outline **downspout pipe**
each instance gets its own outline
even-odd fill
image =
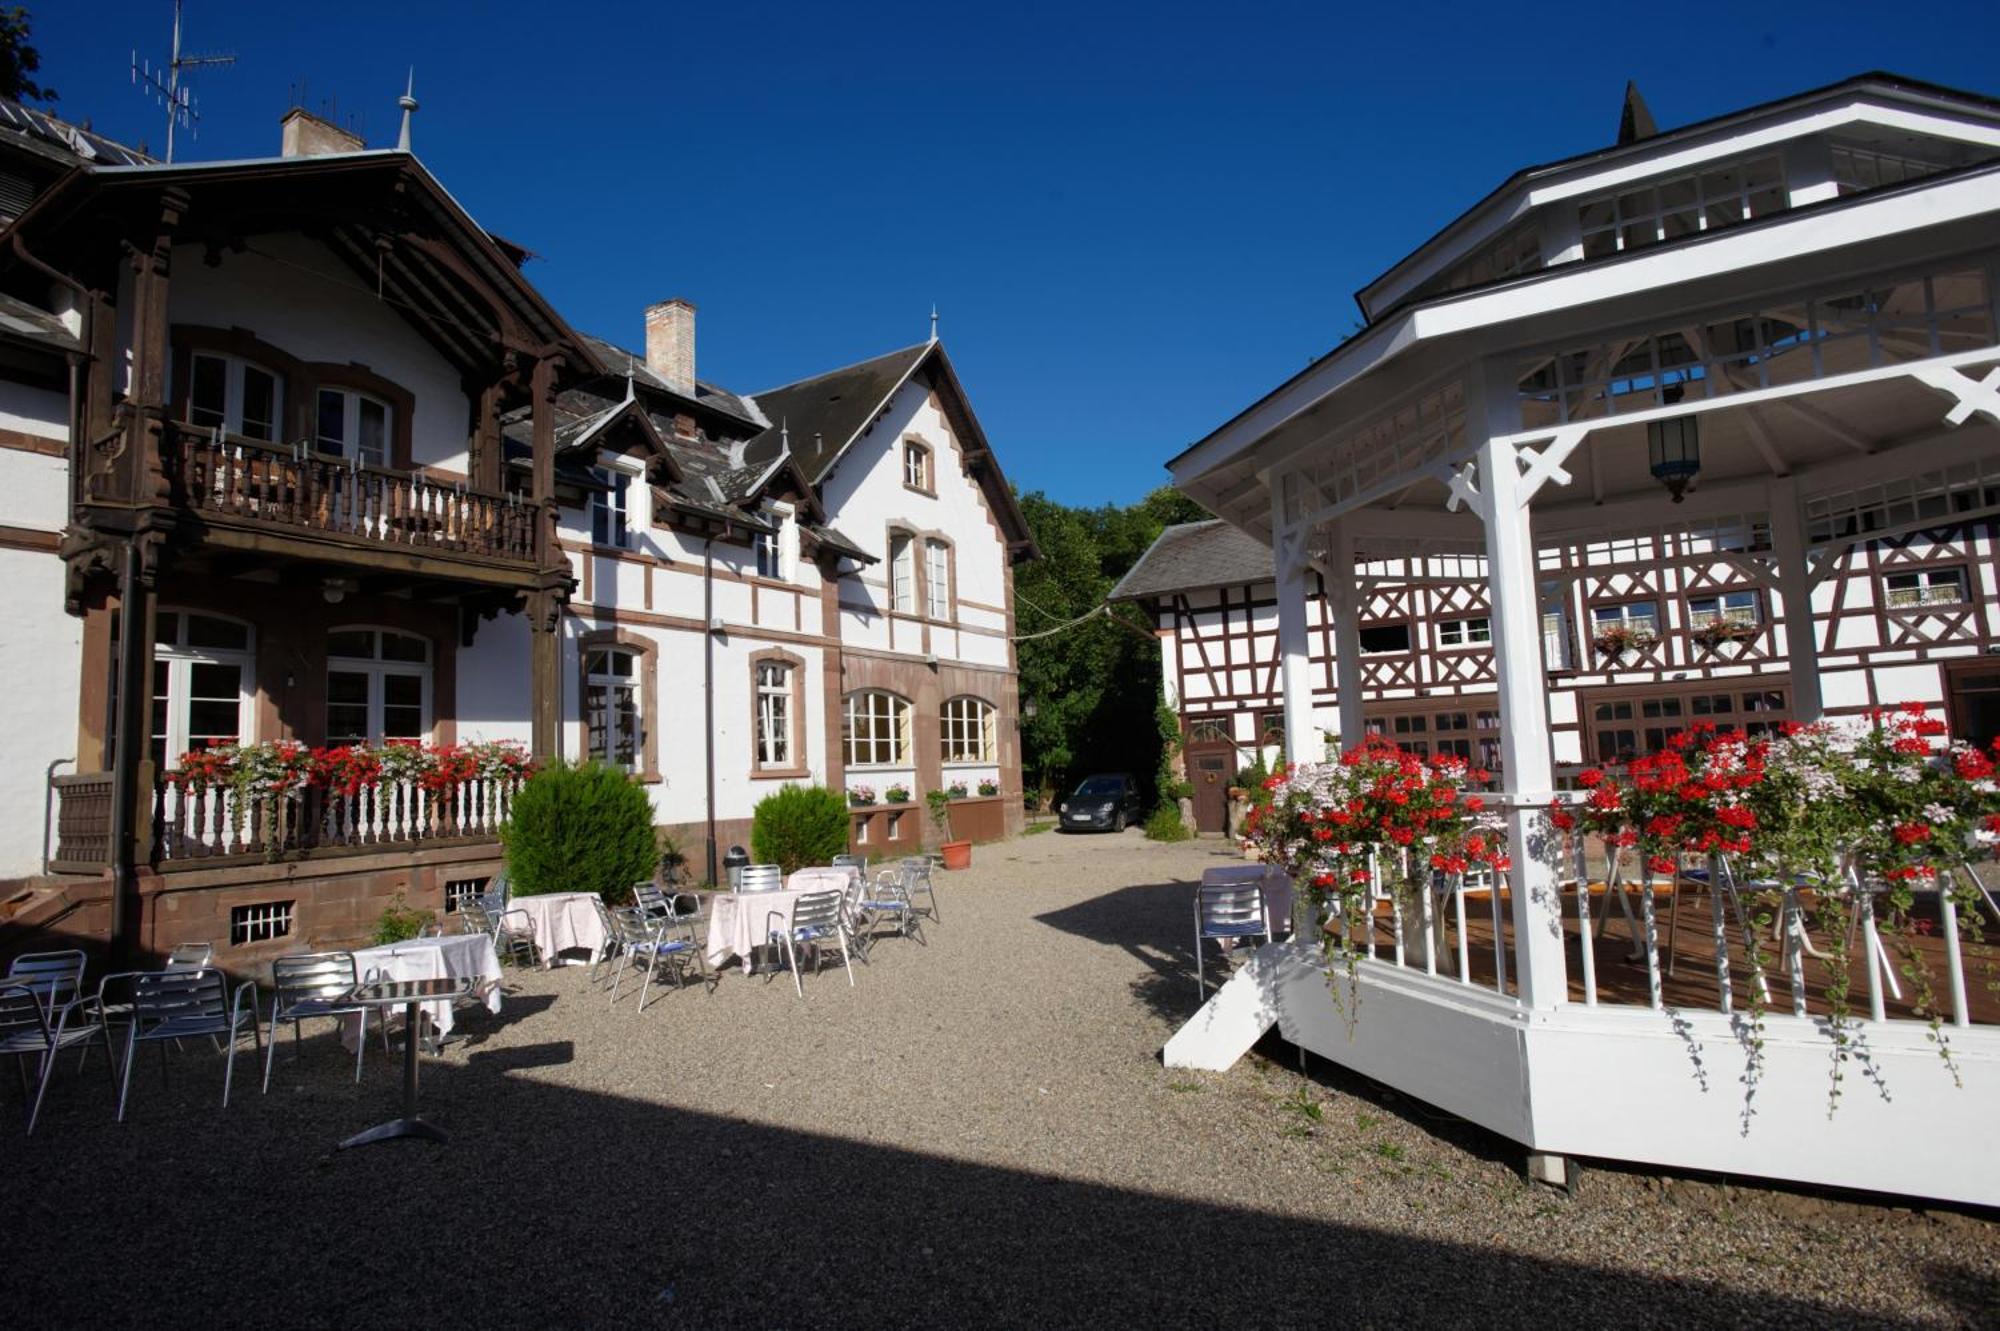
[[[703,593],[704,682],[706,811],[705,852],[707,883],[718,884],[716,821],[716,785],[714,675],[713,546],[716,534],[711,532],[704,542]]]
[[[146,624],[135,624],[132,611],[140,597],[140,556],[136,539],[123,544],[120,577],[120,627],[116,665],[118,686],[113,761],[113,782],[110,827],[112,883],[110,941],[114,956],[129,946],[130,902],[135,894],[137,873],[132,854],[137,814],[139,768],[143,747],[142,726],[149,734],[151,726],[138,713],[136,700],[143,688]]]

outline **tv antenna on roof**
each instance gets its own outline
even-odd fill
[[[141,60],[134,51],[132,57],[132,81],[168,109],[165,161],[171,163],[174,159],[175,129],[185,125],[191,137],[197,135],[200,116],[192,91],[185,85],[183,74],[199,68],[234,65],[236,57],[232,54],[184,55],[181,48],[183,0],[174,0],[174,19],[171,59],[158,69]]]

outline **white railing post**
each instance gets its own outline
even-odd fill
[[[1970,1026],[1963,961],[1956,909],[1950,893],[1953,872],[1947,869],[1940,879],[1940,900],[1941,930],[1944,940],[1952,1003],[1954,1024],[1960,1027]]]

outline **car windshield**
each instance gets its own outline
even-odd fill
[[[1117,796],[1122,794],[1124,786],[1123,780],[1117,777],[1101,776],[1086,779],[1078,788],[1075,793],[1078,797],[1101,796]]]

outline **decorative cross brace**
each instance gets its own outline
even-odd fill
[[[1448,483],[1450,492],[1446,505],[1448,511],[1456,512],[1462,503],[1483,521],[1491,523],[1492,515],[1490,502],[1473,480],[1477,470],[1476,461],[1469,460],[1459,469],[1451,475]]]
[[[1945,415],[1946,422],[1954,426],[1963,425],[1976,411],[2000,424],[2000,367],[1993,368],[1982,380],[1976,381],[1956,368],[1948,366],[1916,370],[1915,377],[1930,387],[1955,399],[1955,404]]]
[[[1546,483],[1552,480],[1561,485],[1571,484],[1574,478],[1562,465],[1587,437],[1588,426],[1572,426],[1558,431],[1539,453],[1524,448],[1516,450],[1516,455],[1524,467],[1519,492],[1519,503],[1524,508]]]

